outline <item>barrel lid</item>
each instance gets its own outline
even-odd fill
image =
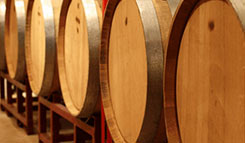
[[[201,130],[187,131],[194,136],[192,133],[196,134],[203,142],[206,138],[206,131],[209,129],[215,129],[217,132],[210,131],[209,139],[215,142],[211,136],[217,134],[216,139],[225,139],[225,137],[229,138],[229,135],[225,135],[219,131],[227,127],[226,125],[232,123],[229,117],[223,117],[222,113],[227,113],[238,105],[230,102],[222,103],[224,101],[222,96],[229,98],[228,91],[235,98],[231,100],[234,101],[242,95],[236,95],[237,88],[232,86],[227,88],[227,86],[218,88],[219,86],[228,85],[230,81],[223,81],[221,77],[224,73],[225,75],[224,79],[237,79],[236,74],[240,79],[241,77],[239,73],[233,74],[236,73],[227,74],[230,69],[239,68],[240,64],[236,63],[236,62],[231,66],[228,61],[237,61],[236,57],[245,56],[243,54],[241,38],[244,38],[244,20],[243,16],[245,7],[243,2],[239,1],[231,1],[227,0],[223,1],[214,1],[210,0],[206,1],[198,0],[186,0],[181,2],[175,15],[170,34],[166,61],[165,78],[165,101],[164,105],[165,115],[166,129],[169,142],[179,142],[184,141],[183,129],[179,129],[183,126],[183,117],[187,110],[193,110],[192,114],[185,114],[185,120],[192,118],[194,113],[198,111],[195,122],[192,124],[193,120],[189,120],[191,124],[203,125],[203,131],[199,132]],[[220,107],[209,108],[215,100],[216,96],[219,100],[216,105],[229,106],[230,109],[224,109],[220,112]],[[216,95],[210,96],[208,102],[208,98],[202,98],[203,94],[208,95],[216,91],[221,88],[226,92]],[[201,77],[198,82],[193,83],[196,79],[197,75],[201,74],[207,71],[205,67],[210,63],[210,71],[205,74],[205,77]],[[220,81],[210,88],[209,94],[205,87],[207,84],[206,79],[209,79],[211,84],[215,80]],[[200,62],[202,60],[203,67],[199,64],[192,68],[189,69],[185,67],[190,63]],[[189,56],[191,57],[198,56],[189,62],[186,50],[180,49],[189,47]],[[234,51],[227,53],[231,49],[240,51],[234,57]],[[211,103],[209,107],[203,107],[207,102]],[[223,70],[223,64],[227,67],[232,66],[226,70]],[[210,114],[209,118],[205,118],[208,116],[202,116],[206,113]],[[193,87],[189,88],[187,84],[192,83]],[[207,122],[213,123],[212,125],[206,126]],[[219,128],[223,121],[224,121],[228,121]],[[193,73],[191,76],[183,75],[189,73]],[[187,104],[182,105],[184,98]],[[190,95],[183,94],[184,90]],[[237,121],[241,119],[240,117],[236,116]],[[195,20],[191,22],[191,18],[195,17]],[[199,91],[193,93],[192,91],[200,89]],[[184,96],[193,97],[189,99],[184,97]],[[201,119],[206,119],[205,122],[201,122]],[[202,57],[207,53],[211,55]],[[195,103],[197,98],[201,101]],[[189,41],[190,46],[184,46],[188,43]],[[179,83],[182,81],[188,81],[186,85],[185,82]],[[195,45],[193,48],[193,43],[200,43]],[[210,52],[204,51],[206,50],[210,48]],[[191,126],[193,128],[199,129],[201,128]],[[226,53],[221,50],[225,48]],[[217,74],[214,76],[210,79],[210,76]],[[199,85],[204,85],[201,89]],[[193,107],[194,103],[198,107]],[[234,122],[231,124],[235,125],[237,123]],[[241,44],[235,44],[236,41]],[[184,106],[187,108],[179,108]],[[222,121],[218,121],[220,117]],[[222,62],[219,60],[223,58]],[[204,90],[202,93],[198,92]],[[216,120],[213,119],[217,116]],[[181,53],[185,51],[185,54]],[[234,80],[233,84],[236,84]],[[241,110],[235,110],[238,112]],[[208,58],[208,60],[203,59]]]
[[[84,117],[88,117],[94,113],[97,102],[99,95],[99,55],[100,33],[100,8],[96,4],[94,0],[74,0],[70,2],[64,1],[61,12],[59,31],[58,61],[58,65],[60,81],[62,93],[66,106],[71,113],[75,116]]]
[[[26,77],[26,71],[25,66],[26,68],[25,61],[25,32],[26,12],[28,0],[9,0],[7,1],[6,2],[6,7],[5,28],[5,50],[7,66],[10,77],[15,79],[16,80],[20,81],[24,81]]]
[[[5,46],[4,41],[5,25],[5,20],[6,8],[6,4],[5,0],[0,0],[0,69],[1,71],[5,71],[7,70],[6,63],[5,51],[4,44]]]
[[[26,43],[26,52],[27,72],[31,88],[35,94],[43,96],[47,96],[55,87],[58,81],[57,72],[56,48],[56,39],[58,32],[57,33],[58,27],[59,16],[58,14],[62,4],[62,0],[46,0],[35,0],[28,3],[27,17],[26,38],[25,45]]]
[[[164,58],[162,40],[158,19],[153,2],[150,0],[122,0],[108,1],[103,24],[101,49],[100,58],[100,76],[103,106],[110,132],[115,142],[139,142],[144,143],[153,142],[158,130],[162,111],[163,95],[163,58]],[[162,8],[168,8],[168,6]]]

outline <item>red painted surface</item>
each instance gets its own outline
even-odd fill
[[[107,129],[107,143],[112,143],[112,138],[110,134],[108,127]]]
[[[107,3],[108,0],[103,0],[102,3],[102,13],[104,13]]]

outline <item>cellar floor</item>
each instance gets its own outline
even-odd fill
[[[0,112],[0,143],[38,143],[38,136],[36,134],[34,135],[27,136],[24,129],[17,126],[17,123],[15,119],[7,117],[6,113],[1,111]]]

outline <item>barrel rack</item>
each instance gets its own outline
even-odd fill
[[[13,79],[7,74],[3,72],[0,72],[0,96],[1,100],[0,105],[2,111],[6,111],[6,114],[10,117],[12,116],[17,119],[17,122],[18,126],[23,127],[21,126],[25,127],[26,132],[28,135],[33,134],[34,130],[33,123],[33,109],[37,109],[33,107],[33,101],[37,101],[37,98],[32,97],[32,92],[29,85],[27,77],[24,83],[19,82]],[[7,89],[5,98],[5,84],[4,80],[7,80],[7,86],[6,84]],[[16,89],[17,97],[13,97]],[[23,92],[26,92],[26,96],[24,98],[23,96]],[[16,103],[16,106],[14,106],[14,103]]]
[[[57,94],[53,94],[51,100],[47,98],[39,96],[38,113],[39,119],[38,123],[39,135],[39,142],[42,143],[57,143],[63,141],[72,141],[75,143],[81,142],[85,142],[86,140],[90,140],[94,143],[101,143],[101,119],[100,114],[95,115],[85,121],[82,120],[71,115],[64,105],[60,102],[59,97],[61,97],[61,95]],[[60,124],[58,120],[62,118],[69,122],[73,124],[73,134],[61,134],[59,133],[60,129]],[[47,129],[47,113],[48,109],[50,112],[50,135],[48,134]]]

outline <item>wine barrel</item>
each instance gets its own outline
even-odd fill
[[[165,78],[165,117],[167,133],[169,142],[198,143],[227,143],[234,142],[240,143],[245,142],[245,108],[245,84],[244,80],[245,76],[244,72],[245,62],[245,4],[243,0],[184,0],[179,7],[174,20],[170,34],[166,61]]]
[[[87,117],[94,113],[98,102],[99,94],[99,55],[101,20],[101,9],[97,1],[91,0],[64,0],[62,6],[60,18],[58,46],[58,66],[61,89],[64,101],[68,110],[69,110],[72,115],[79,117]]]
[[[27,12],[26,33],[25,49],[26,59],[26,63],[27,73],[31,89],[36,94],[42,96],[46,96],[50,94],[54,91],[59,89],[58,71],[57,66],[56,49],[58,33],[59,17],[62,1],[63,0],[29,0]]]
[[[0,0],[0,71],[5,71],[7,70],[6,63],[5,53],[4,44],[4,37],[5,25],[5,21],[6,5],[5,0]]]
[[[100,75],[102,98],[107,123],[114,141],[115,142],[125,142],[133,143],[138,142],[143,143],[158,142],[162,142],[166,140],[166,136],[164,131],[164,117],[162,121],[160,116],[164,116],[163,109],[163,79],[164,57],[166,49],[169,29],[172,18],[170,8],[166,0],[113,0],[108,2],[107,8],[105,14],[102,30],[102,39],[100,57]],[[161,140],[156,140],[159,134],[162,137]],[[159,131],[159,126],[163,126],[162,130]]]
[[[167,0],[169,5],[172,16],[174,16],[175,13],[179,3],[179,0]]]
[[[25,53],[25,33],[26,13],[28,1],[29,0],[7,0],[6,2],[6,6],[5,27],[5,34],[4,32],[5,38],[5,50],[7,67],[10,77],[18,81],[24,81],[24,80],[26,76]]]

